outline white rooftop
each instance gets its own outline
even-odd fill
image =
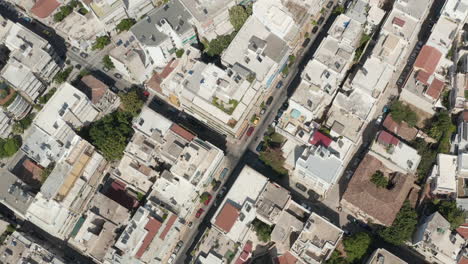
[[[283,5],[282,1],[278,0],[257,0],[253,5],[253,15],[256,17],[267,27],[275,34],[281,38],[288,41],[292,40],[296,33],[298,33],[299,29],[287,7]]]
[[[360,89],[353,90],[349,96],[342,93],[338,93],[335,99],[334,104],[348,112],[358,117],[363,120],[367,120],[374,104],[376,99],[364,92]]]
[[[428,0],[397,0],[394,5],[394,9],[400,10],[407,13],[409,15],[416,19],[421,20],[426,12],[428,11],[431,5],[432,1]]]
[[[352,47],[357,48],[357,47],[362,36],[363,30],[361,23],[351,18],[344,14],[340,14],[335,20],[333,24],[328,31],[328,35],[334,38],[343,44],[348,45]]]
[[[438,49],[443,55],[447,53],[450,49],[453,41],[456,36],[458,25],[454,22],[446,17],[442,16],[433,27],[431,34],[426,44],[434,47]]]
[[[398,9],[394,8],[388,16],[385,23],[383,27],[383,31],[384,30],[404,39],[402,40],[408,41],[412,40],[418,32],[417,31],[418,20],[410,16],[403,11]]]
[[[143,107],[139,116],[134,120],[133,127],[149,137],[151,137],[154,131],[158,131],[160,134],[164,136],[170,128],[172,126],[173,122],[158,113],[147,107]]]
[[[437,175],[436,179],[437,183],[437,189],[449,191],[456,191],[457,183],[456,177],[457,171],[457,156],[453,155],[449,155],[440,153],[437,157]]]
[[[382,62],[378,59],[372,56],[366,60],[365,64],[359,69],[354,78],[351,85],[354,89],[359,88],[366,93],[375,97],[377,96],[387,87],[394,72],[392,67],[388,66],[388,64]]]

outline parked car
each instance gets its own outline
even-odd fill
[[[311,210],[312,212],[312,210],[311,206],[307,205],[309,204],[303,203],[302,202],[301,206],[310,212]]]
[[[286,100],[282,105],[281,109],[284,110],[286,110],[289,106],[289,104]]]
[[[275,119],[271,124],[272,127],[276,127],[278,123],[277,119],[276,121]]]
[[[256,148],[256,151],[259,152],[263,151],[264,147],[264,141],[261,141]]]
[[[78,48],[73,46],[71,49],[73,50],[71,51],[78,52],[79,52],[79,49]]]
[[[168,260],[167,263],[170,264],[174,263],[175,259],[176,259],[176,255],[174,254],[172,254]]]
[[[221,182],[217,180],[214,180],[214,182],[212,190],[215,192],[218,190],[221,184]]]
[[[382,123],[383,119],[383,115],[381,115],[377,117],[376,121],[376,125],[380,125]]]
[[[333,1],[329,1],[326,6],[327,8],[331,8],[333,5]]]
[[[390,110],[389,106],[385,105],[387,106],[384,106],[382,112],[384,113],[388,113]]]
[[[87,58],[88,56],[88,54],[84,52],[80,53],[80,56],[83,58]]]
[[[251,126],[247,131],[246,134],[247,136],[251,136],[253,134],[255,127]]]
[[[272,101],[273,101],[273,97],[271,96],[267,99],[266,104],[267,106],[271,105]]]
[[[209,203],[210,203],[212,199],[212,195],[210,194],[208,194],[208,198],[205,200],[204,205],[209,205]]]
[[[319,28],[318,26],[314,26],[313,30],[312,28],[312,32],[313,34],[317,33],[317,32]]]
[[[196,218],[201,218],[199,217],[203,214],[204,210],[203,208],[199,208],[196,214]]]
[[[278,89],[282,87],[283,86],[283,82],[281,80],[277,83],[276,88]]]
[[[306,192],[307,190],[307,189],[304,185],[300,183],[296,183],[295,185],[297,189],[301,190],[302,192]]]
[[[115,73],[114,76],[115,78],[120,79],[122,78],[122,75],[118,73]]]
[[[320,17],[317,22],[319,25],[323,24],[323,23],[325,19],[324,17]]]
[[[262,108],[260,112],[260,115],[264,115],[266,113],[266,109],[264,108]]]
[[[224,185],[219,192],[218,195],[219,197],[223,197],[227,189]]]
[[[304,48],[307,47],[310,42],[310,38],[306,38],[302,44],[303,49]]]
[[[277,119],[281,118],[281,117],[284,112],[284,110],[280,109],[280,111],[279,109],[276,117]]]
[[[220,179],[224,179],[227,174],[228,170],[228,168],[224,168],[221,173],[220,175]]]

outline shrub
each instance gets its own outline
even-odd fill
[[[111,41],[109,36],[105,35],[103,36],[101,36],[97,37],[95,41],[92,46],[92,50],[101,50],[105,47],[110,44]]]
[[[384,175],[380,170],[377,170],[371,177],[371,182],[375,184],[378,188],[387,188],[388,184],[388,180],[387,179]]]

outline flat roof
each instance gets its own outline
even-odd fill
[[[333,154],[327,148],[320,146],[318,147],[314,147],[310,149],[306,149],[301,157],[296,162],[296,170],[298,169],[304,171],[309,175],[319,178],[327,183],[332,184],[336,181],[343,167],[343,161]]]
[[[457,174],[457,155],[450,155],[439,153],[437,157],[438,172],[437,183],[437,188],[441,188],[447,190],[452,190],[456,191],[457,187],[457,182],[456,178]]]
[[[370,260],[365,264],[407,264],[407,263],[385,249],[381,248],[379,248],[375,250],[370,258]]]
[[[193,17],[191,15],[180,2],[179,0],[174,0],[166,3],[159,8],[153,11],[148,14],[130,29],[137,39],[145,46],[157,46],[169,37],[158,29],[163,22],[166,23],[180,36],[192,29],[190,21]],[[161,26],[167,25],[165,24]]]
[[[0,169],[0,175],[2,180],[0,186],[0,201],[16,213],[19,213],[23,218],[32,202],[34,197],[28,191],[29,187],[12,173],[5,169]]]

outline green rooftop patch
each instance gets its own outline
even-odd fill
[[[226,106],[223,101],[220,101],[217,97],[213,97],[212,102],[212,104],[219,108],[220,109],[224,112],[230,115],[233,113],[239,103],[238,101],[234,99],[230,99],[228,104]]]

